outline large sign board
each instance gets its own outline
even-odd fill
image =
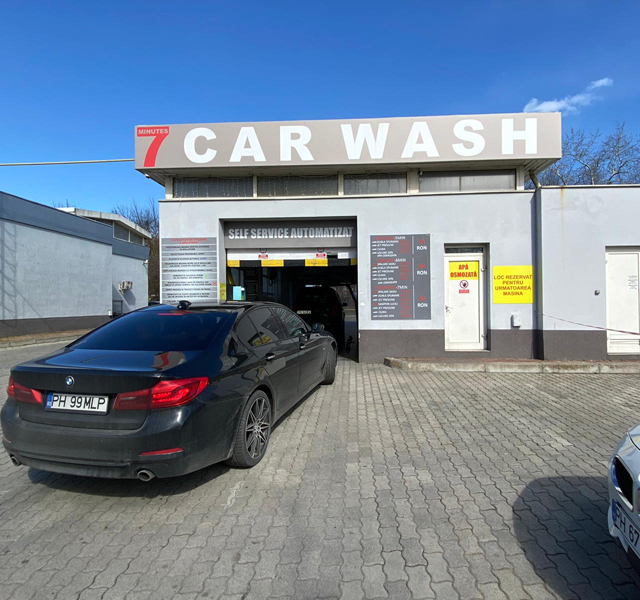
[[[355,247],[357,238],[356,220],[310,220],[260,221],[227,221],[224,226],[225,248],[299,248],[303,247],[324,248],[340,247],[344,248]]]
[[[194,304],[218,302],[217,251],[217,237],[194,237],[192,238],[161,238],[161,301],[167,303],[176,303],[181,300],[187,300]]]
[[[308,121],[159,125],[138,126],[135,130],[135,167],[140,170],[222,167],[226,168],[243,167],[397,164],[535,159],[553,159],[562,157],[561,113],[514,113],[510,114]]]
[[[430,236],[426,234],[408,234],[404,235],[374,235],[370,237],[371,253],[371,319],[376,320],[431,319],[430,250]]]

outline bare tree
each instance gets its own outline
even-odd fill
[[[640,183],[640,136],[629,135],[625,130],[625,123],[616,125],[615,131],[604,138],[599,129],[592,133],[571,129],[565,136],[563,142],[563,158],[538,175],[541,185],[599,185]]]
[[[159,231],[159,222],[158,205],[156,200],[149,198],[147,203],[141,204],[134,200],[128,205],[122,204],[116,205],[112,210],[112,212],[123,216],[149,232],[153,238],[157,238]]]
[[[154,300],[159,300],[159,222],[158,205],[156,200],[149,198],[146,204],[139,204],[135,200],[129,205],[119,204],[113,208],[112,212],[123,216],[149,232],[152,237],[148,242],[150,250],[148,266],[148,289],[149,299]]]

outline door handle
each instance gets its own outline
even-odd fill
[[[306,346],[307,345],[303,342],[300,342],[299,347],[300,349],[304,349]]]
[[[270,352],[271,353],[267,353],[265,357],[265,360],[269,362],[275,359],[275,354]]]

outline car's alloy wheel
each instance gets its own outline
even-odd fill
[[[247,417],[245,431],[245,445],[247,452],[252,459],[257,459],[261,457],[267,445],[270,433],[271,421],[271,411],[269,402],[265,396],[261,394],[256,396],[249,410]]]
[[[255,466],[264,456],[270,437],[272,413],[269,399],[262,390],[257,390],[248,400],[244,406],[237,426],[237,430],[230,457],[226,462],[232,466],[246,468]]]

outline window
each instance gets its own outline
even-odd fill
[[[140,245],[143,245],[144,243],[142,236],[126,228],[119,224],[114,222],[113,225],[114,234],[114,238],[133,243]]]
[[[260,336],[257,332],[255,327],[248,317],[243,317],[237,325],[236,332],[238,337],[243,344],[249,348],[259,346],[263,344],[262,338]]]
[[[274,314],[266,307],[262,307],[250,312],[248,315],[262,339],[262,343],[265,344],[279,340],[285,339],[286,335],[280,323]]]
[[[450,192],[460,192],[460,177],[459,173],[421,173],[419,181],[419,191],[423,193]]]
[[[365,195],[369,194],[376,195],[402,194],[407,192],[407,175],[404,173],[372,173],[368,174],[344,175],[344,195]]]
[[[121,240],[129,241],[129,230],[125,228],[117,223],[113,223],[114,233],[114,237]]]
[[[175,198],[206,198],[229,197],[253,197],[253,177],[248,177],[224,178],[216,178],[212,177],[206,178],[178,179],[174,179],[173,186],[173,194]]]
[[[461,191],[488,191],[515,190],[516,184],[515,171],[493,171],[489,172],[470,172],[461,174]]]
[[[419,188],[420,192],[433,193],[468,191],[510,191],[516,189],[516,175],[514,170],[497,170],[491,171],[445,172],[424,172],[420,173]]]
[[[315,196],[336,196],[338,193],[338,175],[330,175],[326,176],[293,176],[257,177],[257,192],[259,197],[275,197],[292,196],[296,197]]]
[[[278,307],[273,309],[286,328],[288,337],[298,337],[304,334],[308,331],[307,327],[304,321],[291,311],[284,308]]]
[[[445,254],[455,254],[459,253],[468,254],[473,254],[477,253],[481,254],[484,252],[484,248],[479,246],[455,246],[457,247],[449,246],[445,246]]]
[[[228,332],[235,318],[233,314],[225,311],[183,311],[166,308],[158,310],[147,310],[128,314],[120,317],[89,334],[73,345],[73,348],[84,349],[131,351],[151,351],[156,352],[179,351],[183,352],[204,350],[217,334],[224,332]]]

